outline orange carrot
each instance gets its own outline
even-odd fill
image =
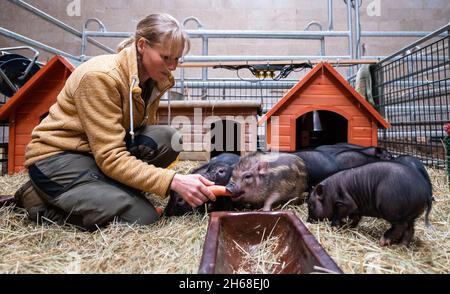
[[[163,214],[164,210],[162,207],[156,207],[155,209],[159,216],[161,216]]]
[[[231,196],[231,193],[227,190],[225,186],[213,185],[211,186],[207,186],[207,187],[214,195],[219,196]]]

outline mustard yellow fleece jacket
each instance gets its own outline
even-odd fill
[[[76,68],[57,97],[56,103],[50,107],[49,113],[32,132],[32,139],[26,148],[26,167],[40,160],[64,151],[72,151],[92,154],[98,166],[105,175],[128,186],[165,197],[167,193],[175,172],[170,170],[155,167],[144,162],[131,155],[127,150],[125,144],[125,136],[130,130],[130,119],[129,92],[133,77],[137,80],[132,90],[133,116],[134,127],[154,124],[159,101],[163,93],[173,86],[174,82],[172,75],[164,84],[157,84],[152,93],[153,98],[145,110],[145,103],[141,96],[142,90],[139,86],[136,52],[135,46],[130,46],[117,54],[97,56],[84,63]]]

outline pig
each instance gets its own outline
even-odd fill
[[[432,187],[431,180],[427,171],[425,167],[421,161],[416,157],[409,155],[402,155],[395,158],[394,161],[397,162],[404,164],[412,168],[421,174],[428,184],[431,191],[432,191]]]
[[[303,150],[305,151],[300,151],[293,154],[301,158],[305,163],[308,174],[308,182],[307,180],[308,191],[311,191],[313,187],[326,178],[331,175],[339,171],[339,168],[334,158],[326,153],[319,150]]]
[[[233,171],[231,179],[229,183],[226,187],[232,194],[231,199],[236,202],[249,204],[254,208],[261,208],[265,211],[270,211],[272,207],[278,204],[282,204],[295,199],[298,204],[304,201],[303,193],[307,187],[307,170],[304,161],[299,157],[292,154],[282,153],[272,153],[254,152],[240,159]]]
[[[389,160],[395,158],[387,149],[380,147],[373,146],[369,147],[365,147],[358,145],[346,143],[338,143],[333,145],[322,145],[315,148],[315,150],[321,151],[330,155],[335,155],[338,153],[346,151],[358,151],[365,154],[370,156],[374,156],[382,160]]]
[[[386,149],[382,147],[377,147],[373,146],[371,147],[367,147],[359,149],[356,149],[356,150],[365,154],[369,156],[373,156],[378,158],[381,160],[390,160],[394,158],[393,154]]]
[[[350,150],[342,151],[332,155],[340,171],[345,169],[357,167],[363,165],[374,162],[381,161],[379,157],[365,153],[359,149]]]
[[[340,225],[343,218],[348,217],[352,220],[351,226],[355,227],[359,222],[362,216],[368,216],[386,219],[392,226],[383,234],[380,240],[380,245],[385,246],[398,243],[408,246],[414,234],[414,224],[416,219],[426,208],[425,223],[429,227],[428,217],[432,206],[432,192],[426,180],[411,168],[401,163],[390,161],[372,163],[339,172],[326,179],[317,185],[307,200],[309,219],[317,220],[330,219],[332,227]]]
[[[333,174],[342,170],[359,166],[369,163],[383,160],[379,156],[371,155],[374,148],[370,147],[372,150],[368,152],[369,148],[358,148],[342,150],[336,153],[328,153],[317,148],[314,150],[307,150],[293,153],[303,159],[306,165],[308,172],[308,187],[309,191],[320,182]]]
[[[321,145],[315,148],[314,150],[318,150],[324,152],[328,154],[333,154],[342,151],[355,149],[359,149],[364,148],[363,146],[346,143],[336,143],[338,144],[328,145]]]
[[[173,191],[170,191],[169,197],[170,197],[168,202],[164,210],[163,215],[167,217],[174,216],[180,216],[191,213],[195,211],[195,209],[188,204],[179,194]]]
[[[217,163],[221,163],[225,164],[229,166],[233,166],[237,164],[240,158],[241,157],[237,155],[232,153],[228,153],[224,152],[226,153],[222,153],[219,155],[214,157],[208,162],[198,167],[191,172],[193,174],[205,174],[208,170],[209,169],[211,174],[211,170],[212,168],[211,166]]]
[[[232,170],[235,165],[239,160],[240,156],[230,153],[223,153],[213,158],[209,162],[198,167],[191,172],[193,174],[200,174],[217,185],[227,185],[230,179]],[[205,210],[209,212],[214,211],[233,210],[234,208],[232,201],[226,197],[217,197],[216,202],[208,201],[205,205],[195,208],[191,207],[179,194],[173,191],[170,191],[170,199],[164,211],[164,216],[179,216],[197,211],[204,214]]]

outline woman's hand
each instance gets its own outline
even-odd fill
[[[215,195],[207,189],[207,186],[215,185],[213,184],[215,183],[208,180],[202,176],[198,174],[193,174],[185,175],[175,174],[171,184],[170,189],[176,192],[193,208],[197,207],[201,205],[209,200],[215,201],[216,199]]]

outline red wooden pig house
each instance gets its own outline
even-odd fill
[[[57,96],[68,78],[74,69],[73,65],[63,57],[59,56],[55,56],[50,60],[7,101],[0,109],[0,120],[7,120],[9,124],[8,168],[8,173],[10,174],[24,170],[24,162],[25,148],[31,139],[31,135],[32,131],[48,113],[50,106],[56,102]]]
[[[362,96],[328,63],[322,62],[317,65],[298,83],[269,111],[259,121],[260,126],[266,122],[266,141],[268,150],[293,151],[309,148],[313,148],[321,145],[345,142],[366,146],[377,146],[378,127],[389,128],[389,124],[369,102]]]

